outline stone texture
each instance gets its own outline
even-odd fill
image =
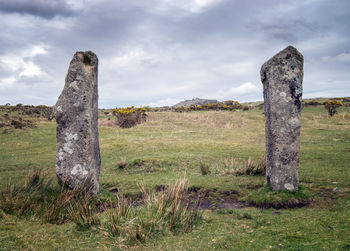
[[[289,46],[264,63],[260,72],[263,85],[264,99],[264,111],[266,119],[265,131],[266,135],[266,169],[267,182],[273,191],[286,190],[292,191],[298,189],[298,185],[299,181],[298,176],[299,154],[300,142],[301,114],[300,116],[302,97],[303,65],[303,56],[293,46]]]
[[[98,59],[92,51],[85,52],[77,52],[72,59],[66,76],[64,88],[54,108],[54,113],[57,124],[57,130],[56,134],[57,140],[56,167],[56,174],[60,185],[64,185],[70,188],[80,188],[84,185],[90,192],[95,193],[99,192],[99,180],[100,166],[101,162],[98,138],[98,88],[97,84],[98,78]]]

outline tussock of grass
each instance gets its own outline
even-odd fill
[[[78,190],[69,190],[64,188],[54,187],[51,185],[51,181],[39,171],[33,171],[27,178],[25,183],[16,185],[9,183],[4,189],[0,191],[0,210],[7,214],[10,214],[22,217],[29,216],[36,216],[40,218],[45,222],[56,224],[62,224],[69,221],[76,222],[79,227],[84,226],[90,226],[96,223],[94,216],[97,201],[96,198],[88,193],[86,193],[84,189]]]
[[[126,158],[123,158],[118,165],[118,168],[121,169],[125,169],[127,167],[127,163]]]
[[[254,159],[249,157],[247,160],[235,158],[228,159],[224,159],[215,164],[213,169],[214,169],[216,174],[225,175],[236,175],[234,176],[250,175],[254,176],[255,175],[259,175],[264,176],[266,173],[266,161],[264,156],[258,159]]]
[[[201,220],[201,215],[198,210],[198,205],[191,209],[188,208],[188,202],[185,184],[184,180],[178,181],[172,186],[156,194],[154,193],[148,193],[145,188],[142,188],[145,204],[141,207],[136,208],[129,206],[128,201],[124,198],[119,198],[116,207],[110,211],[109,220],[109,228],[112,235],[117,237],[119,242],[127,244],[143,243],[154,236],[165,235],[168,233],[175,234],[182,232],[188,232]]]
[[[200,161],[200,168],[202,175],[205,175],[210,174],[209,164],[208,166],[201,158]]]
[[[265,208],[277,208],[275,209],[284,208],[290,208],[301,207],[306,205],[310,203],[311,197],[311,193],[305,187],[300,185],[297,191],[289,191],[285,190],[276,192],[272,191],[268,185],[265,186],[258,190],[253,192],[247,196],[241,199],[254,206]]]
[[[265,157],[259,158],[261,159],[256,160],[249,158],[243,167],[237,169],[236,174],[237,175],[265,175],[266,173],[266,162]]]
[[[188,232],[200,221],[201,217],[199,211],[198,202],[194,208],[189,209],[188,206],[189,201],[184,180],[180,180],[173,185],[158,193],[149,193],[143,186],[141,190],[143,194],[144,202],[140,207],[134,207],[127,198],[121,196],[116,199],[109,198],[110,194],[103,193],[97,196],[86,192],[86,189],[75,190],[71,190],[64,188],[53,188],[50,181],[38,171],[35,171],[28,176],[26,182],[22,185],[14,185],[10,184],[4,189],[0,191],[0,219],[4,218],[6,214],[10,214],[21,217],[30,216],[40,217],[45,222],[55,224],[63,224],[67,222],[74,222],[79,230],[86,230],[93,226],[97,226],[100,230],[106,227],[113,236],[117,236],[120,243],[130,244],[143,243],[149,239],[157,235],[175,234],[179,232]],[[102,224],[98,216],[98,203],[109,203],[110,210],[108,221]]]

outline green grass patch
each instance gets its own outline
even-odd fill
[[[258,207],[265,208],[274,208],[278,209],[283,208],[290,208],[301,207],[306,205],[310,203],[312,194],[305,186],[299,185],[298,190],[294,191],[283,190],[275,192],[271,190],[271,189],[267,184],[265,186],[257,190],[242,198],[242,200],[247,202],[251,205]]]

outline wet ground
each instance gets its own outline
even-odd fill
[[[239,194],[238,192],[234,190],[220,191],[220,192],[215,189],[204,189],[200,187],[190,187],[188,190],[189,198],[193,201],[199,200],[199,208],[202,209],[212,210],[214,211],[218,209],[239,209],[247,206],[238,200]]]
[[[238,200],[239,194],[236,190],[221,191],[217,191],[217,189],[205,189],[200,187],[192,186],[187,191],[184,195],[184,200],[188,201],[189,204],[188,208],[193,208],[198,207],[203,210],[210,210],[214,211],[220,209],[239,209],[248,206]],[[141,193],[136,195],[130,196],[125,196],[130,200],[130,204],[137,206],[143,204],[143,196]],[[154,187],[154,192],[160,192],[166,190],[168,186],[159,185]],[[109,190],[112,193],[116,193],[119,191],[114,188]]]

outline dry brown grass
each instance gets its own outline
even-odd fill
[[[210,174],[209,164],[208,166],[201,158],[200,161],[200,168],[202,175],[205,175]]]
[[[169,232],[173,234],[188,232],[198,223],[201,218],[198,205],[190,209],[188,207],[187,189],[185,180],[178,180],[175,184],[170,186],[166,189],[157,193],[149,193],[144,186],[140,186],[143,194],[144,202],[142,206],[137,208],[130,206],[129,202],[124,198],[118,197],[118,202],[114,208],[110,211],[108,224],[111,234],[116,237],[120,243],[124,243],[128,245],[138,243],[142,243],[158,235],[165,235]]]
[[[243,159],[233,158],[227,159],[223,159],[214,164],[213,170],[214,169],[216,174],[227,175],[233,175],[237,176],[246,175],[265,175],[266,173],[266,161],[265,156],[264,156],[257,159],[254,159],[250,157],[247,160]]]

